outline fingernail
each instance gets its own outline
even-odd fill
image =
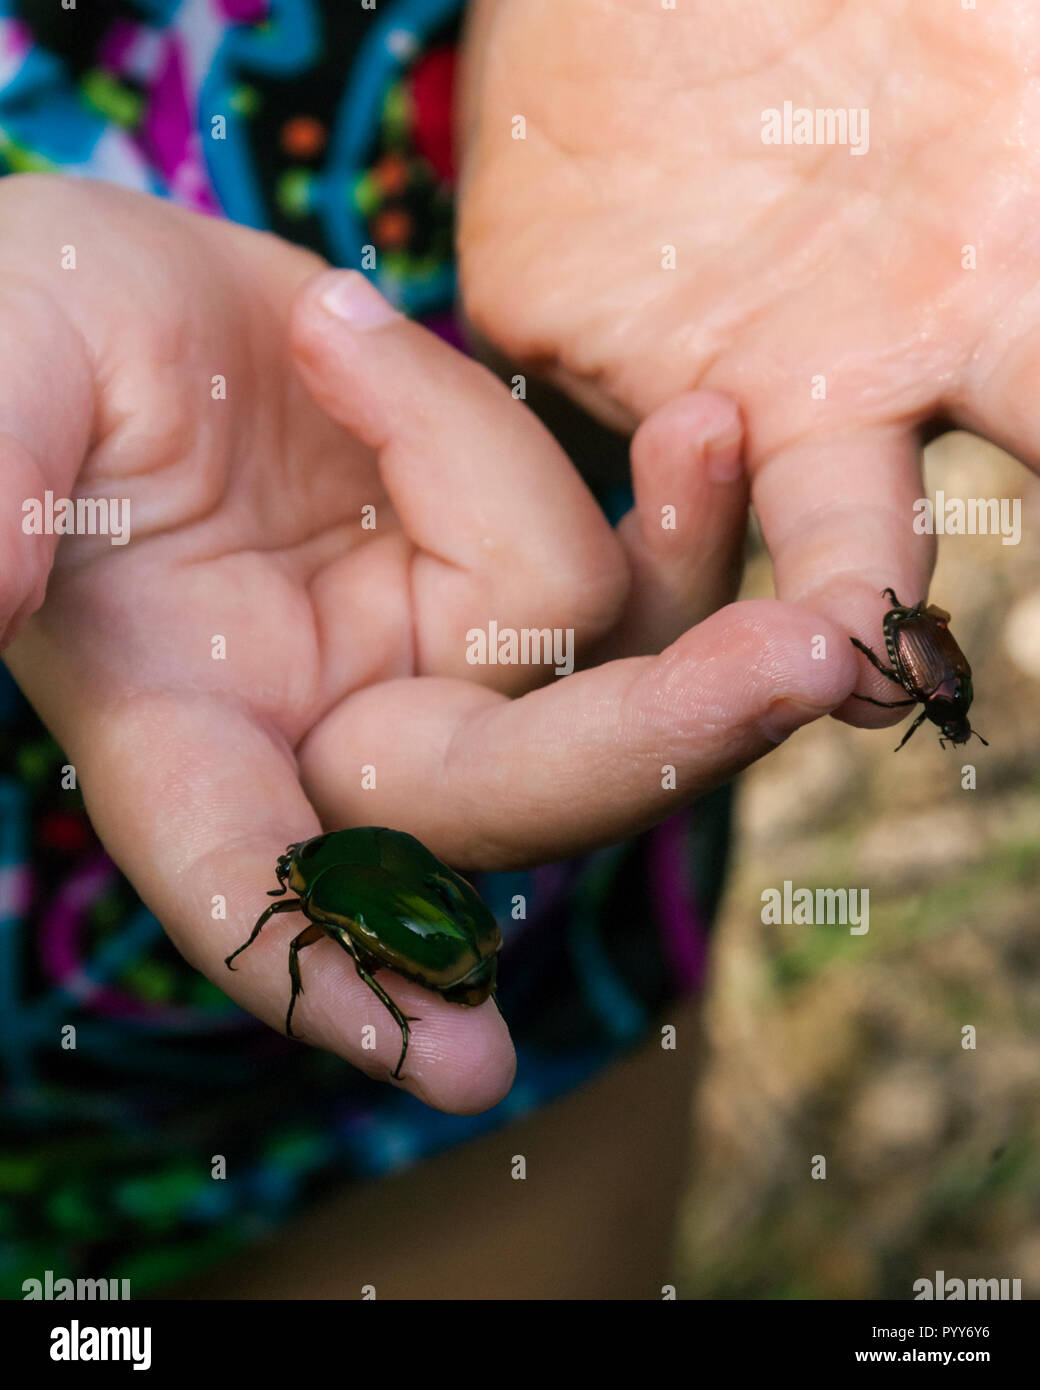
[[[742,468],[741,452],[742,432],[738,426],[733,425],[725,428],[719,434],[711,436],[705,441],[704,450],[709,478],[720,483],[731,483],[741,476]]]
[[[321,303],[328,312],[349,324],[353,329],[364,330],[384,324],[400,315],[361,272],[349,271],[341,275],[321,296]]]
[[[771,703],[759,722],[759,726],[764,735],[775,744],[781,743],[800,727],[824,715],[828,710],[812,707],[787,698],[780,698]]]

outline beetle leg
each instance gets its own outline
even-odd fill
[[[894,589],[890,587],[887,587],[881,591],[882,596],[886,597],[890,597],[894,607],[899,608],[905,608],[895,594]]]
[[[918,703],[918,699],[916,698],[891,702],[884,702],[852,692],[852,697],[885,708],[894,708],[914,705]]]
[[[915,720],[897,747],[894,751],[899,751],[902,747],[927,717],[927,709],[924,709]]]
[[[852,644],[859,650],[864,653],[879,672],[895,683],[901,685],[903,684],[894,670],[885,666],[871,649],[855,637],[849,637]]]
[[[286,1018],[286,1033],[288,1037],[294,1037],[291,1026],[291,1021],[297,997],[304,992],[299,968],[298,957],[299,950],[321,939],[324,933],[321,927],[312,922],[291,941],[289,953],[289,972],[292,985],[292,992]]]
[[[270,905],[261,915],[254,927],[247,941],[224,960],[229,969],[235,969],[231,965],[231,961],[239,954],[252,944],[267,921],[275,913],[302,910],[302,899],[292,899]]]
[[[383,1003],[400,1028],[402,1037],[402,1049],[396,1068],[392,1074],[395,1079],[400,1079],[400,1071],[406,1056],[409,1040],[409,1022],[421,1020],[415,1017],[405,1016],[397,1004],[375,980],[363,964],[353,943],[345,930],[329,928],[330,934],[353,959],[358,975]]]

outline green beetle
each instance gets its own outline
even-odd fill
[[[291,1024],[297,996],[302,992],[298,951],[326,936],[337,942],[354,960],[358,975],[380,999],[401,1029],[403,1047],[393,1076],[398,1079],[407,1053],[410,1021],[372,975],[384,967],[440,994],[445,1000],[473,1008],[495,994],[497,955],[502,940],[497,922],[469,883],[440,861],[412,835],[380,826],[333,831],[289,846],[278,859],[275,873],[280,886],[268,895],[281,898],[290,890],[300,896],[270,905],[260,916],[246,942],[225,959],[226,966],[252,943],[272,914],[300,910],[311,922],[289,945],[289,968],[292,990],[286,1018],[286,1035],[294,1037]]]

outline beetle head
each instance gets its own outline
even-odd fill
[[[972,735],[978,738],[985,746],[989,746],[987,741],[976,731],[972,729],[966,717],[961,719],[948,721],[941,726],[941,733],[940,744],[944,747],[947,740],[956,745],[964,744],[969,741]]]

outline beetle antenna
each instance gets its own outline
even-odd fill
[[[988,747],[989,745],[988,741],[984,739],[982,735],[978,733],[978,731],[973,729],[972,732],[984,745]]]

